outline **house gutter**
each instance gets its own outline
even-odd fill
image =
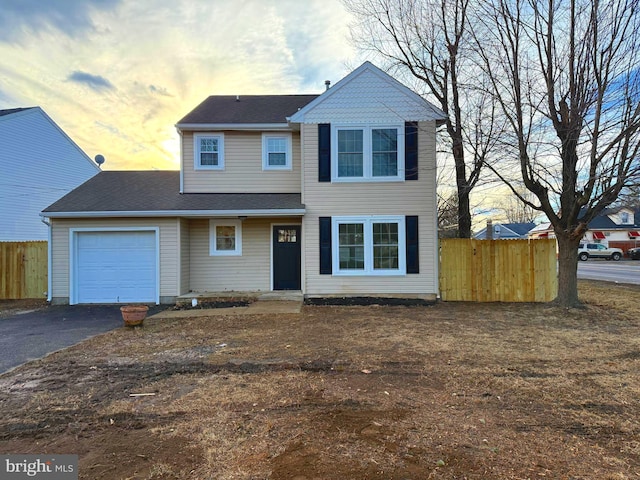
[[[291,126],[287,123],[209,123],[194,123],[192,124],[177,124],[175,125],[178,131],[184,130],[195,131],[224,130],[253,130],[257,131],[268,130],[282,130],[291,131]]]
[[[244,216],[267,217],[279,217],[304,215],[306,211],[303,209],[250,210],[193,210],[183,211],[173,210],[151,211],[97,211],[75,212],[47,212],[48,218],[87,218],[126,217],[225,217]]]

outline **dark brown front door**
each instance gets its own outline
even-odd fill
[[[301,290],[301,248],[300,237],[301,227],[298,225],[278,225],[273,227],[273,234],[272,238],[273,246],[273,290]]]

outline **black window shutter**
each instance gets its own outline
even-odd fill
[[[330,124],[318,124],[318,168],[319,182],[331,182],[331,131]]]
[[[320,217],[319,220],[320,256],[320,274],[332,274],[332,252],[331,237],[332,239],[331,230],[331,217]]]
[[[419,273],[419,252],[418,229],[418,216],[406,216],[405,220],[406,236],[406,270],[408,274],[415,274]]]
[[[418,122],[405,122],[405,180],[418,180]]]

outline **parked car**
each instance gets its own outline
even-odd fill
[[[629,257],[630,258],[634,260],[640,260],[640,247],[637,247],[627,250],[627,254]]]
[[[623,255],[623,251],[618,248],[610,248],[602,244],[588,243],[580,243],[578,250],[578,258],[584,262],[590,258],[605,258],[608,260],[613,260],[617,261],[621,259]]]

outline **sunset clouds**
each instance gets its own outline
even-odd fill
[[[151,0],[140,2],[109,0],[53,0],[46,2],[30,0],[4,0],[0,19],[0,109],[39,105],[92,157],[99,153],[106,157],[105,169],[173,169],[178,167],[178,138],[173,124],[210,94],[321,93],[326,78],[337,82],[353,65],[354,52],[348,43],[348,17],[338,0],[254,0],[238,1],[224,0],[180,1]]]

